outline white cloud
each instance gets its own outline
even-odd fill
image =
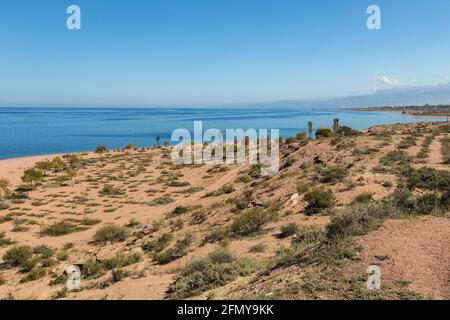
[[[395,87],[404,85],[399,81],[399,80],[385,76],[379,76],[375,78],[376,82],[383,85],[383,86],[390,87]]]

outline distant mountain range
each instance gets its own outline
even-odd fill
[[[271,107],[324,108],[347,108],[370,107],[395,106],[416,105],[427,105],[450,104],[450,83],[446,83],[429,86],[417,86],[415,87],[405,86],[382,90],[376,92],[372,94],[350,96],[346,97],[322,99],[296,100],[279,101],[268,103],[261,103],[254,106],[257,107]]]

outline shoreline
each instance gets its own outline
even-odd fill
[[[23,171],[34,166],[38,162],[46,160],[50,160],[55,157],[61,157],[67,153],[62,153],[60,154],[52,154],[32,156],[16,157],[14,158],[0,159],[0,177],[6,177],[13,185],[17,185],[21,183],[21,176],[23,175]],[[78,155],[86,152],[74,152],[69,154],[76,154]],[[87,156],[92,156],[94,152],[89,152]]]
[[[72,152],[68,151],[63,153],[48,154],[30,155],[18,156],[7,158],[0,159],[0,177],[1,175],[1,165],[9,161],[18,160],[16,161],[25,160],[34,160],[35,158],[36,162],[44,160],[49,158],[60,157],[70,154],[77,154],[75,155],[87,154],[89,157],[96,154],[92,151],[81,150],[83,151],[76,151]],[[402,124],[414,124],[412,123],[395,123],[391,124],[379,124],[364,128],[358,130],[362,132],[366,132],[373,128],[384,126],[392,126]],[[428,116],[426,115],[422,116],[406,114],[403,116],[407,116],[421,118],[421,117],[426,118],[434,118],[439,119],[446,118],[446,116]],[[349,111],[369,112],[373,112],[376,110],[360,110],[346,109]],[[445,123],[445,121],[425,121],[424,123],[436,124],[437,123]],[[398,113],[398,111],[383,111],[384,112],[394,112]],[[299,132],[302,131],[299,127]],[[148,148],[152,148],[149,145]]]
[[[403,114],[401,110],[396,110],[378,109],[374,108],[376,109],[347,109],[345,110],[356,112],[385,112],[396,113],[400,113],[401,116],[419,118],[429,118],[444,119],[448,118],[446,114],[435,114],[437,115],[429,114],[415,114],[407,113]]]
[[[36,155],[10,158],[0,159],[0,177],[7,177],[13,185],[19,185],[21,182],[21,176],[23,175],[23,171],[34,166],[37,162],[46,160],[50,160],[55,157],[61,157],[68,154],[77,154],[75,155],[87,154],[87,157],[92,157],[96,154],[92,151],[80,151],[78,152],[72,152],[52,154]],[[366,133],[374,128],[385,126],[393,126],[398,124],[381,124],[358,130],[364,133]],[[435,124],[436,123],[441,123],[444,121],[426,121],[425,123]],[[363,112],[370,112],[372,111],[361,110],[357,110]],[[391,111],[394,112],[399,112],[397,111]]]

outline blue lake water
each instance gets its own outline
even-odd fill
[[[192,131],[194,120],[202,120],[204,129],[215,128],[223,130],[230,128],[280,129],[282,137],[291,136],[302,130],[306,131],[308,121],[313,121],[315,129],[322,127],[331,127],[334,118],[339,117],[341,125],[347,125],[355,129],[362,129],[381,124],[408,123],[426,121],[436,121],[436,118],[417,118],[404,116],[400,113],[386,112],[356,112],[336,110],[283,109],[227,108],[218,109],[192,108],[46,108],[0,108],[0,159],[34,155],[90,151],[99,145],[105,145],[110,149],[122,147],[129,143],[139,146],[153,146],[156,142],[156,136],[160,134],[162,142],[169,141],[173,130],[179,128],[185,128]]]

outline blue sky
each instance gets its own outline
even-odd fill
[[[7,106],[35,105],[80,106],[206,106],[248,103],[288,99],[341,96],[366,93],[392,86],[433,84],[447,81],[450,74],[450,0],[308,0],[70,0],[2,0],[0,6],[0,105]],[[379,4],[382,10],[382,30],[370,31],[366,28],[366,10],[369,4]],[[80,5],[82,12],[82,30],[70,31],[66,29],[66,7],[71,4]]]

